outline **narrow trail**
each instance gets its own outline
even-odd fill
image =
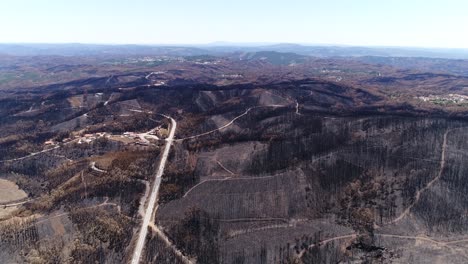
[[[284,218],[276,217],[278,218],[272,217],[266,217],[262,218],[235,218],[231,219],[215,218],[210,218],[210,219],[222,222],[228,222],[226,223],[233,222],[265,222],[278,221],[286,223],[287,223],[291,220],[288,218]]]
[[[88,195],[87,194],[87,184],[84,177],[84,173],[85,172],[81,171],[81,179],[84,186],[85,195],[85,199],[86,199]]]
[[[108,85],[111,80],[113,79],[114,75],[112,75],[106,80],[105,85]]]
[[[441,178],[443,171],[445,167],[445,162],[446,162],[445,158],[447,143],[447,137],[448,133],[452,130],[448,130],[444,133],[440,163],[440,169],[439,167],[438,175],[433,179],[424,187],[416,192],[416,195],[414,201],[396,218],[388,223],[386,224],[393,224],[399,222],[409,214],[411,210],[420,199],[422,193],[426,191],[428,189],[436,182]]]
[[[195,185],[186,192],[183,197],[185,197],[192,191],[201,185],[208,182],[225,181],[239,181],[258,180],[266,179],[284,176],[283,174],[278,174],[276,175],[269,176],[251,177],[229,177],[217,179],[210,179],[204,180]]]
[[[333,241],[345,239],[355,239],[357,236],[357,234],[349,234],[347,235],[338,236],[319,241],[318,243],[310,245],[307,249],[302,250],[298,255],[298,258],[301,259],[305,253],[309,250],[313,248],[322,246]]]
[[[184,264],[194,264],[195,262],[186,256],[173,244],[165,234],[157,225],[152,222],[149,225],[150,228],[161,238],[165,245],[173,250],[173,251],[180,259]]]
[[[245,112],[240,115],[236,117],[226,124],[216,129],[206,132],[185,138],[177,139],[174,141],[178,142],[182,141],[199,137],[207,135],[215,132],[221,130],[230,126],[238,119],[248,114],[253,108],[253,107],[249,108],[245,111]]]
[[[282,98],[284,100],[292,104],[295,104],[295,114],[297,115],[301,115],[301,113],[299,111],[299,107],[300,107],[299,103],[296,99],[289,95],[279,95],[275,94],[270,91],[266,90],[265,92],[270,94],[276,97]]]
[[[455,240],[451,241],[440,241],[424,236],[405,236],[401,235],[385,234],[379,234],[375,233],[376,236],[393,238],[400,239],[406,239],[413,240],[435,244],[441,247],[444,247],[450,250],[453,254],[460,255],[468,261],[468,255],[465,253],[463,248],[455,248],[451,246],[450,245],[458,243],[462,243],[468,242],[468,239]]]
[[[256,106],[248,108],[245,112],[238,116],[237,116],[231,120],[231,121],[224,125],[216,129],[211,130],[203,133],[192,136],[187,137],[179,139],[175,139],[174,141],[179,142],[186,140],[192,139],[210,134],[221,130],[226,128],[230,126],[237,120],[248,114],[251,110],[258,108],[267,107],[285,107],[288,105],[266,105],[264,106]]]
[[[57,149],[61,147],[59,146],[55,146],[55,147],[48,149],[43,150],[38,152],[34,152],[28,155],[18,158],[11,159],[7,160],[1,160],[0,163],[11,162],[23,160],[28,158],[36,156],[40,154],[49,152]]]
[[[232,175],[235,175],[235,173],[225,167],[221,162],[217,161],[216,161],[219,166],[224,170]]]
[[[468,242],[468,239],[461,239],[459,240],[455,240],[444,242],[444,243],[448,245],[451,244],[466,243]]]
[[[453,240],[447,241],[442,241],[436,240],[426,236],[409,236],[401,235],[385,234],[375,233],[374,235],[382,237],[387,237],[403,239],[408,239],[419,240],[428,242],[436,244],[443,246],[447,245],[460,243],[464,243],[468,242],[468,239]]]
[[[201,219],[211,220],[215,220],[221,222],[227,223],[248,222],[269,222],[276,221],[285,223],[289,223],[291,219],[287,218],[279,218],[281,217],[276,218],[272,217],[256,218],[234,218],[230,219],[222,218],[207,218],[201,217]],[[179,219],[175,218],[173,219],[164,219],[160,221],[165,222],[179,223],[180,221]]]
[[[243,229],[231,231],[226,235],[228,239],[232,239],[239,236],[246,234],[254,233],[256,232],[268,230],[272,229],[276,229],[287,228],[291,227],[294,225],[292,223],[288,223],[286,224],[281,224],[269,225],[261,227],[255,228]]]
[[[461,249],[456,249],[450,246],[451,245],[459,243],[468,243],[468,239],[464,239],[447,241],[439,241],[429,237],[425,236],[412,236],[398,235],[390,234],[374,233],[375,236],[392,238],[401,239],[405,239],[416,240],[429,243],[435,244],[439,246],[444,247],[451,250],[455,254],[461,254],[464,258],[468,260],[468,255],[464,252],[460,252]],[[300,259],[304,255],[307,250],[315,247],[324,245],[330,242],[343,239],[352,238],[354,239],[357,238],[357,234],[348,234],[350,235],[338,236],[334,237],[324,240],[323,240],[316,244],[310,245],[308,249],[301,252],[298,256]]]
[[[158,73],[156,72],[153,72],[149,73],[149,74],[145,76],[145,79],[149,80],[149,78],[153,75]]]
[[[35,199],[27,199],[27,200],[19,202],[15,202],[7,204],[0,204],[0,208],[1,208],[5,209],[3,208],[13,207],[17,206],[22,205],[31,201]]]
[[[137,240],[135,248],[133,254],[131,262],[133,264],[138,264],[140,261],[141,255],[144,248],[149,225],[156,205],[159,189],[167,160],[169,155],[169,152],[173,142],[176,128],[177,124],[175,120],[169,116],[163,115],[165,117],[171,120],[171,130],[169,135],[166,140],[166,144],[160,160],[159,167],[155,176],[154,184],[150,195],[149,200],[142,223]]]
[[[115,206],[117,209],[118,213],[121,213],[121,209],[120,205],[113,203],[108,203],[109,198],[107,196],[104,201],[100,204],[90,206],[86,207],[76,208],[79,209],[89,209],[101,207],[106,206]],[[66,213],[62,213],[45,218],[34,223],[37,224],[43,223],[52,219],[53,219],[68,215],[71,213],[69,212],[64,212]]]
[[[184,199],[188,194],[201,185],[207,182],[220,181],[225,181],[231,178],[232,177],[225,177],[227,178],[217,179],[212,179],[204,180],[195,185],[186,192],[183,196]]]
[[[56,157],[65,159],[69,162],[73,162],[73,160],[68,158],[65,156],[63,155],[53,154],[51,155]]]
[[[61,147],[62,146],[58,145],[54,147],[49,149],[45,149],[41,151],[37,152],[34,152],[22,157],[6,160],[0,160],[0,163],[11,162],[18,161],[33,157],[38,155],[41,154],[53,151],[54,150],[61,148]],[[78,142],[79,139],[74,139],[70,141],[63,144],[63,146],[68,145],[73,143]],[[64,157],[62,158],[66,158],[67,160],[71,160],[65,157]],[[71,161],[73,161],[72,159]]]
[[[96,167],[96,161],[95,163],[94,161],[90,163],[90,168],[95,171],[102,173],[107,173],[107,171],[105,170],[100,169]]]

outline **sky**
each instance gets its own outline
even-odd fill
[[[110,44],[203,44],[215,42],[256,43],[287,43],[368,46],[400,46],[423,47],[468,48],[468,1],[464,0],[25,0],[24,0],[0,0],[0,43],[87,43]]]

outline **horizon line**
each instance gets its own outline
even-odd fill
[[[312,43],[290,42],[241,42],[219,41],[200,43],[126,43],[110,43],[105,42],[101,43],[97,42],[0,42],[0,45],[84,45],[107,46],[136,46],[159,47],[233,47],[260,47],[280,45],[293,45],[307,47],[331,47],[354,48],[396,48],[400,49],[404,48],[413,49],[428,49],[451,50],[463,50],[468,51],[468,48],[464,47],[444,47],[434,46],[432,47],[428,46],[382,45],[363,45],[347,44],[325,43]]]

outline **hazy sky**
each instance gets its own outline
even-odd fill
[[[374,45],[397,46],[450,47],[468,48],[468,1],[462,0],[228,0],[0,0],[0,42],[54,42],[165,44],[195,44],[219,41],[238,42],[279,42],[321,44]]]

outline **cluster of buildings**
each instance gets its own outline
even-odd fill
[[[90,134],[85,134],[81,136],[80,135],[76,135],[71,138],[66,138],[62,140],[62,143],[68,143],[72,141],[77,141],[78,144],[86,143],[90,143],[96,139],[106,137],[104,138],[109,138],[111,135],[105,132],[100,133]],[[59,142],[53,140],[49,140],[43,143],[47,147],[51,147],[56,146]]]
[[[133,141],[134,141],[135,144],[140,145],[149,145],[149,143],[146,139],[146,141],[142,140],[142,138],[139,133],[131,132],[124,132],[122,136],[121,137],[129,139]]]
[[[98,138],[109,138],[110,136],[111,135],[105,132],[101,132],[103,133],[88,134],[84,134],[82,137],[76,136],[75,135],[75,139],[78,139],[78,144],[86,143],[90,143]]]
[[[424,102],[428,102],[439,103],[437,102],[444,103],[465,104],[468,104],[468,96],[459,94],[449,94],[447,95],[437,95],[421,96],[417,97],[418,99],[424,101]]]
[[[158,81],[154,84],[152,85],[156,86],[162,86],[166,84],[164,81]]]
[[[243,75],[241,74],[223,74],[222,73],[221,78],[228,78],[232,79],[243,78]]]
[[[99,138],[106,138],[112,140],[122,141],[126,144],[133,144],[141,146],[150,146],[151,144],[150,140],[158,140],[160,139],[157,134],[163,135],[167,134],[167,130],[161,127],[158,127],[148,132],[144,133],[129,132],[125,132],[121,135],[112,135],[106,132],[91,133],[87,133],[82,135],[76,135],[71,138],[66,138],[61,142],[66,143],[73,141],[77,141],[77,144],[90,143]],[[51,147],[55,146],[59,143],[52,140],[48,140],[43,144],[47,147]]]
[[[216,65],[220,62],[218,61],[195,61],[194,63],[198,65]]]

